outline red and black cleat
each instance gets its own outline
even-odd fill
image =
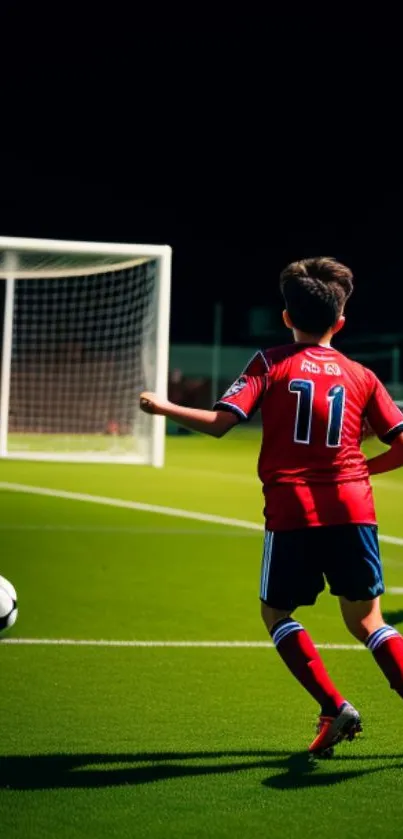
[[[359,713],[353,706],[346,702],[341,707],[337,715],[333,717],[329,716],[320,716],[317,728],[317,735],[309,747],[309,752],[311,756],[315,757],[328,758],[333,756],[333,747],[343,740],[347,740],[352,741],[358,733],[362,731],[362,726]]]

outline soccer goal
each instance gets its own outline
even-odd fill
[[[147,415],[139,410],[139,395],[142,390],[152,390],[165,397],[167,388],[171,267],[171,248],[167,246],[92,243],[0,237],[0,288],[3,292],[4,306],[0,400],[0,456],[24,459],[164,465],[165,418]]]

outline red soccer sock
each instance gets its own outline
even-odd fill
[[[384,625],[380,629],[376,630],[369,635],[366,641],[366,645],[371,651],[377,663],[388,680],[391,687],[394,690],[403,698],[403,638],[392,626]]]
[[[321,658],[310,637],[300,623],[290,618],[286,618],[277,622],[272,629],[270,634],[280,655],[293,674],[304,687],[319,704],[323,715],[334,716],[345,700],[337,690],[328,675]]]

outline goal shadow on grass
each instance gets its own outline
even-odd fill
[[[78,789],[150,784],[176,778],[196,778],[214,775],[226,775],[253,770],[274,770],[274,774],[261,780],[264,786],[278,790],[285,789],[329,786],[390,768],[403,769],[403,755],[338,755],[330,761],[311,762],[306,751],[292,754],[285,751],[235,751],[153,752],[110,754],[91,753],[85,754],[59,754],[0,757],[0,789],[23,790],[37,790],[71,788]],[[371,766],[365,767],[364,761],[372,762]],[[379,761],[378,765],[373,765],[374,760]]]

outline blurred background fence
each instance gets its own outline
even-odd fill
[[[173,402],[180,402],[193,407],[209,408],[241,372],[259,347],[285,343],[287,339],[283,334],[276,340],[271,340],[265,344],[250,346],[229,346],[216,344],[172,344],[170,350],[169,397]],[[364,337],[347,341],[338,340],[337,349],[373,370],[398,402],[403,401],[402,361],[403,347],[403,334],[392,335],[384,334]]]

